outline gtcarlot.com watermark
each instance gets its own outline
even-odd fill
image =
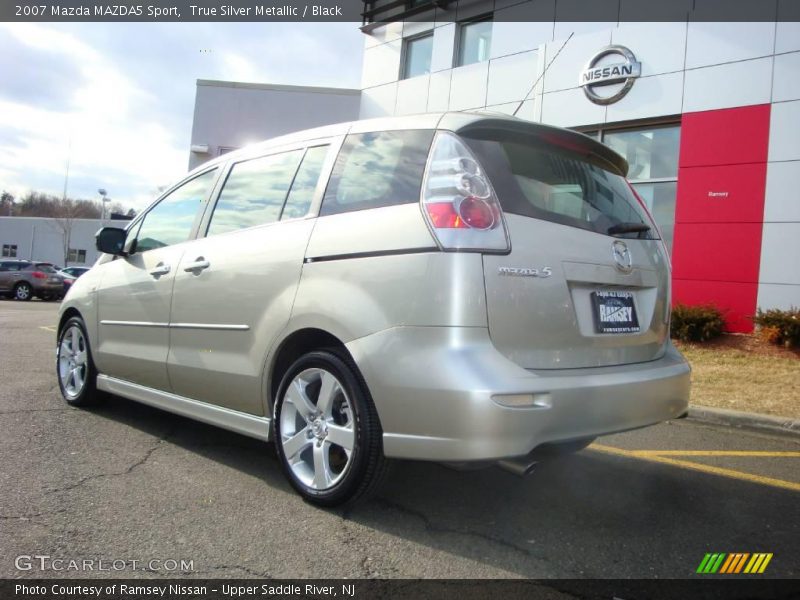
[[[37,554],[35,555],[20,555],[15,558],[14,563],[16,569],[20,571],[93,572],[138,571],[161,572],[194,572],[194,561],[185,559],[150,559],[146,560],[130,559],[93,559],[58,557]]]

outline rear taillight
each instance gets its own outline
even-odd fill
[[[505,252],[510,249],[507,233],[501,208],[490,182],[480,165],[467,147],[455,134],[448,132],[438,132],[435,138],[430,153],[422,187],[421,202],[423,213],[437,241],[444,250],[460,250]]]
[[[48,276],[44,273],[40,271],[34,271],[32,274],[33,277],[37,279],[46,279]]]

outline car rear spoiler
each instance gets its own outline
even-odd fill
[[[455,129],[455,133],[487,139],[491,139],[489,134],[493,131],[503,131],[533,137],[545,144],[559,147],[569,152],[576,153],[586,160],[606,169],[617,173],[623,176],[627,175],[629,167],[627,160],[609,147],[586,135],[571,130],[525,121],[520,119],[499,117],[500,118],[483,118],[475,120]]]

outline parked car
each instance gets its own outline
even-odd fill
[[[88,405],[106,391],[264,440],[273,440],[288,480],[304,498],[326,507],[354,500],[376,485],[389,458],[437,461],[466,466],[497,464],[521,474],[545,456],[582,449],[597,436],[645,426],[686,414],[690,367],[670,342],[670,260],[655,223],[626,180],[627,161],[607,147],[582,134],[514,119],[464,112],[362,121],[300,132],[227,154],[194,170],[132,221],[126,230],[105,227],[98,234],[99,264],[75,282],[61,307],[57,343],[57,376],[64,399],[72,405]]]
[[[72,267],[68,267],[61,269],[59,269],[59,273],[63,276],[69,276],[76,279],[91,269],[88,267],[80,267],[74,266]]]
[[[85,273],[91,269],[84,267],[68,267],[57,271],[63,277],[64,281],[65,288],[69,288],[75,281],[78,277]]]
[[[3,259],[0,263],[0,294],[9,295],[18,300],[27,301],[34,297],[38,297],[44,300],[59,300],[64,296],[65,288],[63,277],[56,272],[51,263]]]

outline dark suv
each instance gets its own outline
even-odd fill
[[[59,300],[64,296],[65,290],[64,279],[56,270],[51,263],[35,262],[24,260],[2,260],[0,264],[0,295],[10,295],[18,300],[27,301],[35,296],[47,300]]]

